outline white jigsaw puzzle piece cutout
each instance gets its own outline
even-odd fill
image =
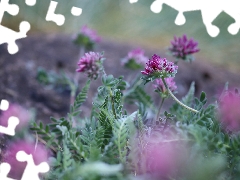
[[[33,159],[32,154],[29,155],[23,151],[18,151],[16,155],[16,159],[20,162],[27,162],[27,165],[22,176],[21,180],[40,180],[38,173],[45,173],[49,171],[50,169],[49,165],[45,162],[43,162],[36,166]]]
[[[0,125],[0,133],[2,133],[8,135],[13,136],[15,135],[15,131],[16,127],[19,123],[20,122],[18,118],[17,117],[11,116],[8,120],[8,126],[6,127]],[[6,111],[9,107],[9,103],[8,101],[3,99],[2,101],[1,99],[0,110],[2,110]]]
[[[8,12],[10,14],[14,16],[18,14],[19,10],[19,8],[17,5],[13,4],[9,4],[9,0],[1,0],[0,5],[0,44],[7,43],[8,45],[8,52],[11,54],[16,54],[14,53],[18,52],[18,46],[17,46],[15,41],[19,39],[21,39],[27,37],[26,33],[30,30],[30,25],[28,22],[24,21],[20,23],[19,28],[20,32],[16,32],[6,27],[1,25],[2,20],[4,13],[4,12]]]
[[[13,4],[9,4],[9,0],[1,0],[0,5],[0,24],[2,21],[2,17],[3,19],[4,12],[7,12],[13,16],[17,15],[19,12],[19,7],[17,5]]]
[[[55,14],[55,10],[58,4],[59,3],[55,1],[51,1],[49,7],[46,17],[46,21],[52,21],[54,22],[59,26],[63,25],[65,21],[65,19],[64,15],[59,14]]]
[[[240,12],[239,14],[240,1],[238,0],[217,0],[205,1],[197,0],[199,1],[193,0],[156,0],[152,3],[150,8],[152,12],[156,13],[160,13],[162,9],[162,5],[165,4],[173,8],[178,11],[178,14],[175,20],[175,24],[177,25],[181,25],[185,24],[186,20],[184,15],[182,14],[185,12],[192,11],[201,10],[202,18],[207,31],[210,36],[215,37],[219,34],[220,31],[218,27],[212,24],[212,23],[221,12],[225,12],[226,13],[233,18],[234,18],[235,22],[228,27],[228,32],[233,35],[237,34],[240,28]],[[129,0],[130,3],[134,3],[138,1],[139,0]]]
[[[15,179],[14,179],[7,177],[8,173],[9,173],[11,168],[10,164],[6,163],[1,163],[0,166],[0,180],[17,180]]]
[[[10,54],[14,54],[19,51],[17,50],[19,49],[15,41],[19,39],[21,39],[27,37],[26,33],[30,30],[30,24],[28,22],[24,21],[20,23],[19,30],[21,31],[17,32],[16,32],[4,26],[0,25],[0,44],[7,43],[8,43],[8,50]]]
[[[0,110],[5,111],[9,108],[9,102],[7,100],[3,99],[2,98],[0,105]]]
[[[216,8],[218,3],[218,5],[220,5],[222,0],[218,0],[218,2],[215,1],[217,0],[208,1],[206,5],[206,1],[181,0],[182,1],[177,0],[155,0],[152,4],[150,8],[152,12],[157,13],[161,12],[162,8],[162,5],[165,4],[173,8],[178,11],[178,14],[175,20],[175,24],[178,25],[183,25],[186,21],[185,16],[182,14],[185,12],[200,10],[201,10],[204,25],[206,26],[207,31],[210,36],[215,37],[219,34],[220,31],[218,27],[212,25],[212,21],[222,12],[222,8]]]
[[[36,0],[25,0],[25,3],[29,6],[34,6],[36,4]]]
[[[15,131],[16,127],[19,123],[20,122],[18,118],[13,116],[11,116],[8,120],[8,127],[5,127],[0,125],[0,133],[2,133],[8,135],[13,136],[15,135]]]
[[[75,7],[73,6],[71,10],[71,14],[75,16],[80,16],[82,13],[82,9],[77,7]]]
[[[138,0],[129,0],[129,1],[131,4],[134,3],[138,2]]]

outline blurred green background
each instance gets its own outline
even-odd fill
[[[184,14],[186,18],[186,23],[182,26],[177,26],[174,22],[177,15],[177,11],[166,5],[163,5],[163,10],[158,14],[153,13],[150,9],[150,6],[154,0],[140,0],[136,3],[130,5],[129,0],[54,0],[60,3],[57,5],[56,13],[64,14],[66,18],[65,24],[59,27],[55,23],[46,21],[45,18],[51,0],[37,0],[37,4],[33,7],[29,7],[25,4],[25,0],[10,0],[10,2],[20,5],[20,12],[15,18],[5,13],[2,24],[15,30],[18,30],[19,22],[23,20],[29,21],[32,27],[30,33],[30,34],[39,33],[76,33],[82,25],[86,24],[90,27],[96,29],[103,38],[120,43],[130,44],[137,47],[143,47],[159,49],[159,51],[167,47],[174,35],[181,36],[186,33],[188,37],[192,37],[199,42],[199,44],[201,51],[197,54],[197,59],[219,65],[230,69],[237,72],[240,70],[239,60],[240,54],[239,45],[240,33],[234,36],[228,33],[227,29],[230,24],[234,22],[233,18],[223,12],[212,23],[220,28],[220,33],[215,39],[209,36],[202,21],[201,11],[186,12]],[[78,17],[74,17],[70,12],[72,5],[83,9],[82,15]]]

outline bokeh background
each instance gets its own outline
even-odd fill
[[[53,22],[47,22],[45,19],[50,0],[38,0],[36,5],[33,7],[28,7],[23,0],[9,0],[20,6],[20,12],[15,18],[5,13],[2,24],[15,30],[18,30],[19,22],[23,20],[29,21],[32,27],[29,35],[37,33],[68,33],[66,34],[76,33],[82,25],[86,24],[90,27],[96,29],[103,38],[121,43],[129,44],[138,47],[145,47],[157,49],[162,49],[167,47],[174,35],[181,36],[183,33],[199,41],[199,46],[201,50],[196,57],[201,57],[201,59],[209,63],[224,67],[236,72],[240,71],[239,59],[240,55],[239,46],[240,33],[234,36],[228,33],[227,28],[230,24],[234,22],[234,19],[227,14],[223,12],[212,23],[220,28],[220,33],[215,39],[209,36],[202,21],[201,11],[186,12],[184,14],[186,18],[186,22],[184,25],[180,26],[175,25],[174,21],[178,12],[167,5],[163,5],[163,10],[158,14],[153,13],[150,9],[150,6],[154,0],[140,0],[136,3],[130,5],[129,0],[71,0],[55,0],[59,3],[55,12],[65,15],[66,19],[64,26],[58,26]],[[70,12],[72,5],[83,9],[82,15],[78,17],[74,17]]]

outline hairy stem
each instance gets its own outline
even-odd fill
[[[164,78],[162,78],[162,80],[165,86],[168,91],[168,92],[171,96],[178,104],[191,111],[197,113],[198,113],[200,112],[186,105],[181,102],[176,98],[168,87]]]
[[[36,139],[35,150],[38,142],[39,141],[50,148],[50,149],[56,153],[58,152],[57,149],[50,145],[49,147],[47,144],[47,142],[38,136],[36,132],[36,135],[32,135],[35,136]],[[59,146],[58,148],[60,149],[62,147]]]
[[[156,118],[156,122],[159,118],[161,109],[164,102],[165,98],[162,98],[161,104],[160,104]]]
[[[70,104],[73,104],[76,96],[77,87],[72,87],[71,90]],[[80,74],[79,73],[75,73],[74,79],[74,83],[73,86],[77,85],[78,87],[78,83],[80,76]],[[80,49],[79,55],[79,59],[84,55],[85,51],[85,47],[83,46],[81,46]]]
[[[76,93],[77,87],[75,87],[75,85],[73,83],[71,84],[70,85],[71,92],[70,97],[70,105],[73,105],[75,100]]]

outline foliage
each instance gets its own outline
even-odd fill
[[[194,83],[191,84],[189,91],[182,99],[182,103],[195,108],[201,112],[193,113],[176,103],[170,109],[170,113],[165,112],[161,119],[163,120],[158,125],[146,124],[144,118],[147,112],[146,108],[153,103],[150,99],[150,97],[145,91],[143,86],[134,87],[134,84],[125,92],[127,83],[121,78],[115,78],[111,75],[102,75],[102,84],[99,88],[93,103],[92,114],[90,118],[82,119],[84,126],[73,126],[72,119],[77,118],[82,104],[86,99],[90,84],[90,79],[78,94],[74,103],[71,107],[67,118],[61,118],[59,119],[51,118],[52,123],[44,126],[41,122],[33,124],[32,130],[36,132],[41,139],[45,141],[47,146],[55,151],[55,156],[50,158],[51,166],[51,171],[43,178],[48,179],[138,179],[159,178],[159,176],[152,174],[148,167],[146,156],[143,155],[148,149],[151,142],[156,136],[159,138],[155,144],[162,143],[162,139],[168,134],[170,138],[166,142],[183,140],[189,147],[189,154],[184,166],[176,170],[169,178],[184,179],[197,179],[201,180],[206,178],[217,179],[226,178],[233,179],[239,175],[240,169],[239,160],[240,136],[236,134],[230,135],[222,129],[220,122],[217,119],[216,113],[217,104],[207,104],[206,94],[202,92],[199,98],[194,97]],[[125,97],[128,100],[138,102],[139,110],[129,115],[123,109]],[[162,179],[167,177],[161,176]]]
[[[240,142],[240,133],[231,131],[223,126],[225,125],[219,120],[218,110],[221,104],[220,99],[213,103],[207,101],[207,96],[205,92],[201,92],[200,97],[195,97],[195,89],[194,82],[190,85],[188,93],[180,101],[171,95],[177,103],[173,104],[171,108],[163,113],[160,113],[162,104],[159,109],[159,113],[156,113],[154,103],[146,88],[145,84],[156,79],[155,75],[144,76],[144,78],[136,77],[133,81],[129,83],[125,81],[123,75],[117,78],[112,75],[107,75],[102,67],[101,82],[103,83],[98,88],[92,104],[91,115],[83,119],[79,117],[83,103],[87,99],[87,95],[90,88],[91,80],[87,80],[85,85],[76,97],[74,102],[70,107],[70,111],[67,116],[58,119],[51,117],[52,123],[44,125],[42,122],[38,123],[33,123],[31,130],[35,132],[37,136],[54,154],[49,159],[51,170],[48,174],[43,177],[47,180],[56,179],[88,179],[92,180],[105,179],[128,179],[132,180],[151,179],[161,179],[165,180],[176,179],[182,180],[229,179],[238,179],[240,172],[240,158],[239,154]],[[51,84],[47,74],[42,71],[39,75],[39,80],[45,84]],[[138,106],[134,112],[130,112],[124,108],[127,103],[134,103]],[[157,118],[147,118],[150,109],[154,114],[158,114]],[[66,80],[68,86],[74,86],[73,81],[67,78],[62,78]],[[223,96],[228,92],[226,87]],[[70,89],[76,91],[76,88],[69,87]],[[168,91],[167,85],[164,84]]]

